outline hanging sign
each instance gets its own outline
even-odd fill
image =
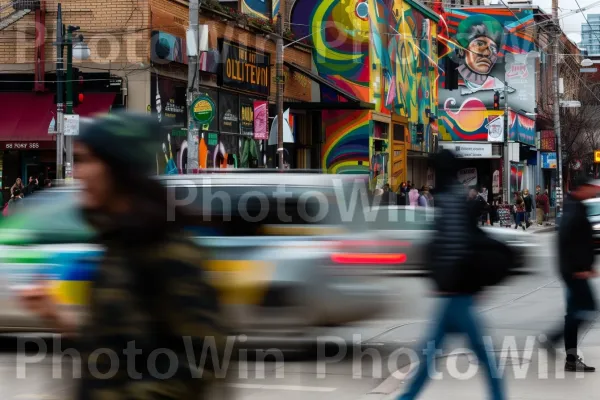
[[[195,121],[203,125],[209,125],[214,118],[215,110],[215,106],[211,98],[205,95],[204,95],[197,98],[193,103],[191,108],[192,116]]]
[[[500,172],[499,170],[495,170],[493,174],[492,183],[492,192],[495,196],[496,195],[500,193]]]
[[[477,185],[477,180],[478,176],[476,168],[465,168],[458,171],[457,176],[459,182],[464,185],[469,186]]]
[[[254,101],[253,105],[254,107],[254,139],[259,140],[269,140],[268,121],[268,105],[267,101]]]

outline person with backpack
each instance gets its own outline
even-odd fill
[[[555,356],[555,346],[563,339],[566,356],[564,370],[570,372],[594,372],[595,368],[585,364],[578,354],[578,334],[581,328],[594,322],[597,317],[597,307],[595,297],[590,280],[598,276],[598,272],[594,269],[595,259],[595,250],[592,225],[589,220],[584,200],[593,198],[600,194],[600,182],[579,177],[579,181],[564,202],[564,213],[558,231],[559,272],[566,290],[566,315],[563,324],[552,333],[546,336],[548,340],[541,344],[549,351],[551,355]]]
[[[502,377],[494,375],[495,368],[483,342],[482,326],[475,309],[476,297],[485,287],[497,285],[509,275],[510,269],[519,266],[513,253],[507,246],[488,237],[478,225],[480,214],[477,197],[465,201],[463,188],[456,180],[459,164],[451,152],[444,150],[435,157],[436,173],[436,201],[441,212],[436,214],[435,229],[429,244],[430,248],[427,252],[426,267],[430,270],[436,296],[439,301],[438,311],[433,320],[433,325],[420,353],[421,359],[406,392],[398,400],[413,400],[417,397],[426,383],[431,366],[441,348],[445,336],[450,333],[459,333],[468,337],[473,350],[486,372],[488,385],[493,400],[505,400]]]
[[[98,234],[98,241],[105,249],[103,259],[99,261],[90,293],[89,317],[79,329],[61,313],[48,286],[43,285],[22,291],[21,299],[25,306],[45,320],[47,324],[65,335],[74,336],[81,354],[82,375],[77,385],[75,399],[121,399],[170,400],[207,398],[206,391],[212,390],[211,379],[214,374],[213,356],[221,357],[226,335],[218,292],[209,282],[208,272],[204,268],[206,254],[181,229],[186,217],[183,210],[169,208],[166,188],[149,176],[155,171],[156,154],[160,152],[160,127],[156,121],[144,115],[126,114],[111,114],[90,122],[82,122],[74,149],[76,159],[74,176],[82,185],[80,204],[83,215]],[[110,380],[92,371],[115,371]],[[206,356],[205,344],[214,343],[215,352]],[[163,353],[169,350],[168,357],[156,357],[157,350]],[[206,357],[207,362],[198,369],[200,357]],[[107,352],[118,355],[116,361],[106,356]],[[102,349],[102,355],[94,357],[97,349]]]

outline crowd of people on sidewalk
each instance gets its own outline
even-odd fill
[[[2,215],[5,217],[15,212],[18,208],[22,199],[26,196],[32,195],[35,192],[43,188],[49,188],[52,184],[50,179],[45,179],[42,187],[39,183],[40,179],[33,176],[29,178],[28,184],[25,186],[21,178],[17,178],[15,182],[10,189],[10,198],[4,205]]]
[[[397,192],[393,192],[389,184],[385,184],[382,189],[375,190],[374,195],[378,200],[380,205],[395,205],[421,207],[433,207],[434,203],[433,188],[425,185],[419,190],[415,184],[411,184],[411,181],[402,182]]]

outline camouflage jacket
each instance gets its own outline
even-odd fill
[[[226,336],[222,328],[221,311],[216,291],[208,282],[207,274],[202,267],[203,251],[187,238],[170,236],[161,243],[135,248],[110,242],[90,292],[90,311],[88,320],[83,326],[81,332],[82,377],[77,397],[82,400],[147,400],[206,399],[205,391],[216,378],[223,378],[225,371],[221,371]]]

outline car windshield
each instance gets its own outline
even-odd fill
[[[13,214],[3,219],[0,225],[0,244],[26,244],[31,242],[35,243],[86,242],[93,237],[93,230],[85,222],[79,210],[75,190],[50,189],[33,194],[23,199]]]
[[[600,203],[599,201],[595,201],[593,202],[589,202],[586,204],[587,212],[589,216],[600,216]]]

